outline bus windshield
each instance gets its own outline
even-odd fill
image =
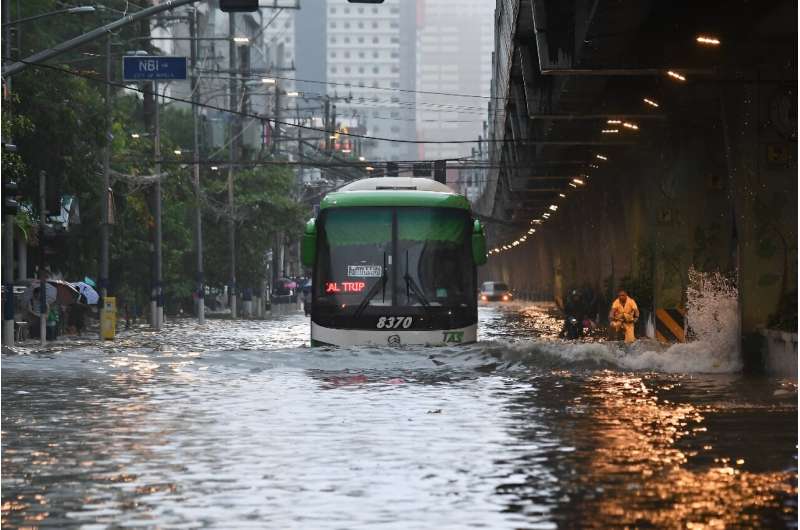
[[[334,208],[324,211],[318,224],[318,261],[314,283],[317,304],[355,308],[362,305],[377,306],[471,307],[476,304],[475,271],[471,256],[471,222],[468,211],[450,208],[400,207],[354,207],[350,208]]]

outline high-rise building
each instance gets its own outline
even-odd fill
[[[356,125],[370,136],[397,139],[415,139],[416,133],[413,91],[415,87],[416,3],[408,0],[387,0],[380,5],[352,4],[344,0],[327,0],[326,29],[327,94],[336,108],[337,123]],[[358,151],[370,160],[407,160],[417,158],[415,145],[389,141],[361,140]]]
[[[496,2],[484,0],[419,0],[417,39],[417,63],[416,90],[423,92],[478,95],[483,98],[418,93],[416,101],[417,113],[417,135],[420,140],[477,140],[482,133],[482,124],[485,119],[492,75],[491,60],[494,44],[493,13]],[[419,157],[425,159],[449,159],[470,156],[477,144],[420,144]]]

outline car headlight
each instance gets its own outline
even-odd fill
[[[487,296],[485,295],[481,295],[481,300],[483,301],[487,301]]]
[[[505,295],[502,297],[503,301],[508,301],[509,298],[508,295]]]

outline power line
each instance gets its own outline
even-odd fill
[[[303,79],[280,76],[270,74],[270,77],[281,80],[334,86],[340,86],[352,89],[366,89],[384,91],[442,96],[453,97],[458,97],[493,100],[509,100],[513,98],[498,96],[486,96],[473,94],[453,93],[449,92],[429,91],[388,87],[364,86],[355,86],[351,83],[345,83]]]
[[[193,102],[187,99],[163,95],[162,99],[185,103],[189,105],[196,105],[202,108],[259,120],[268,120],[278,124],[323,133],[330,133],[324,129],[287,122],[242,111],[233,110],[218,106]],[[38,68],[47,69],[85,79],[102,84],[107,84],[139,93],[145,93],[145,89],[135,88],[125,84],[102,79],[86,74],[51,65],[32,62],[19,59],[17,62]],[[465,144],[478,143],[480,140],[420,140],[398,139],[365,135],[353,133],[338,132],[339,136],[344,136],[369,140],[408,144]],[[505,143],[507,140],[494,140],[484,139],[483,142],[490,142]]]

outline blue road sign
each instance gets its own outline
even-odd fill
[[[123,56],[123,80],[128,81],[151,80],[185,80],[187,77],[187,61],[186,57],[163,56]]]

